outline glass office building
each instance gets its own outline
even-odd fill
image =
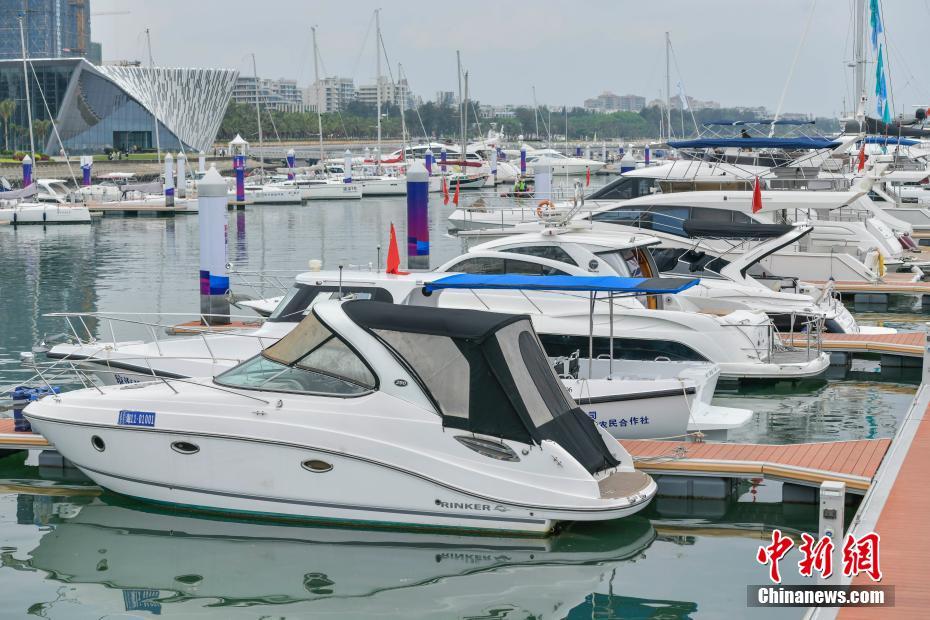
[[[73,56],[86,56],[91,53],[90,30],[90,0],[0,0],[0,59],[22,58],[22,49],[19,26],[19,16],[23,17],[23,30],[28,58],[53,58]]]
[[[220,125],[238,75],[234,70],[149,68],[134,66],[96,66],[81,58],[29,60],[31,102],[37,150],[56,155],[63,149],[70,154],[90,154],[103,152],[107,148],[128,152],[156,148],[155,127],[158,118],[158,141],[164,150],[207,150],[212,144]],[[28,125],[22,60],[0,60],[0,102],[11,99],[15,105],[11,117],[4,127],[3,146],[15,150],[27,151],[29,147]]]

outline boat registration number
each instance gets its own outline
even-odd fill
[[[118,418],[118,425],[153,427],[155,427],[156,413],[154,412],[128,410],[120,410]]]

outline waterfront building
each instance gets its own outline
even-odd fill
[[[349,103],[355,99],[355,86],[353,78],[329,77],[320,80],[303,90],[303,100],[305,104],[315,110],[317,103],[317,90],[320,91],[319,100],[322,113],[332,113],[344,111]]]
[[[394,83],[389,77],[382,76],[380,81],[381,101],[383,105],[391,105],[399,107],[402,105],[406,109],[410,109],[414,106],[415,102],[410,92],[407,80],[403,78]],[[378,87],[374,84],[360,86],[356,93],[357,100],[364,105],[376,106]]]
[[[155,116],[158,118],[159,144],[165,150],[205,150],[211,147],[224,115],[238,74],[235,70],[191,68],[150,68],[128,65],[95,65],[81,58],[60,58],[56,59],[29,59],[37,78],[29,83],[37,150],[51,154],[59,154],[61,146],[49,120],[54,120],[65,150],[70,154],[97,154],[108,148],[126,152],[155,149]],[[29,151],[29,137],[22,60],[0,60],[0,100],[14,100],[15,107],[7,129],[11,150]]]
[[[315,104],[306,103],[303,92],[298,88],[296,80],[286,79],[267,79],[240,75],[235,84],[232,94],[232,101],[255,106],[257,100],[263,110],[287,112],[303,112],[315,110]]]
[[[640,96],[631,94],[620,96],[608,91],[606,91],[596,97],[584,100],[584,109],[591,111],[609,113],[620,111],[633,112],[640,112],[645,106],[645,98]]]

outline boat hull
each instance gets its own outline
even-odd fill
[[[14,225],[36,224],[40,225],[57,224],[87,224],[91,223],[90,211],[84,206],[69,206],[49,204],[30,204],[28,205],[21,205],[5,208],[0,208],[0,222],[5,222]]]

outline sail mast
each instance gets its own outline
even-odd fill
[[[854,95],[856,100],[855,117],[861,124],[865,117],[865,108],[867,99],[865,79],[866,59],[865,36],[866,21],[865,17],[866,9],[866,0],[856,0],[855,7],[854,35],[855,47],[855,91]]]
[[[377,157],[376,168],[377,174],[381,174],[381,153],[382,143],[381,106],[381,52],[380,48],[381,42],[380,19],[380,9],[375,9],[376,29],[376,38],[375,42],[376,58],[376,97],[377,127]]]
[[[159,116],[157,110],[158,95],[156,91],[152,99],[152,112],[154,120],[154,134],[158,164],[161,164],[160,138],[159,125]],[[152,55],[151,46],[150,31],[147,27],[145,31],[146,36],[149,64],[149,68],[152,73],[151,83],[155,82],[154,69],[155,69]]]
[[[321,116],[322,112],[321,95],[321,87],[318,64],[318,51],[316,35],[316,26],[311,27],[313,42],[314,66],[314,70],[316,85],[316,102],[319,138],[320,158],[319,163],[321,164],[325,161],[322,128],[322,121]]]
[[[255,53],[252,53],[253,75],[255,82],[255,100],[257,119],[257,124],[259,143],[259,162],[261,173],[261,177],[264,178],[264,166],[263,135],[261,121],[259,90],[259,80],[257,74],[257,69]]]
[[[21,44],[23,59],[23,72],[26,102],[28,125],[29,125],[30,147],[31,156],[34,166],[36,161],[35,151],[34,134],[30,93],[29,86],[29,80],[27,68],[27,53],[25,43],[23,20],[23,15],[19,15],[19,25]]]

